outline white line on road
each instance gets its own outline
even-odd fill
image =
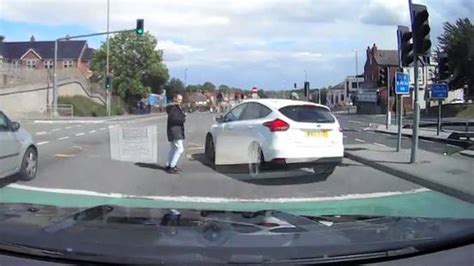
[[[70,138],[67,136],[65,137],[61,137],[56,140],[60,141],[65,140]]]
[[[51,130],[53,131],[51,132],[56,132],[61,130],[61,128],[56,128]]]
[[[386,145],[374,142],[373,144],[380,147],[389,147],[387,146]]]
[[[49,143],[49,141],[45,141],[37,143],[38,147],[39,146]]]
[[[68,126],[64,128],[69,129],[74,128],[71,126]]]
[[[92,130],[88,132],[90,133],[88,134],[96,133],[98,131],[94,130]]]
[[[348,122],[352,123],[361,124],[359,125],[364,125],[365,123],[358,121],[352,120],[348,120]]]
[[[81,127],[83,125],[79,124],[74,127]]]
[[[39,132],[37,132],[36,135],[43,135],[47,134],[47,132],[43,131]]]
[[[101,131],[106,130],[107,129],[103,127],[103,128],[98,129]]]
[[[357,139],[353,139],[358,142],[365,143],[365,141],[360,139],[359,139],[355,138]]]
[[[454,148],[458,148],[458,146],[450,144],[447,144],[447,146],[454,147]]]
[[[349,138],[347,136],[343,135],[343,138]]]
[[[65,194],[96,196],[114,198],[129,198],[146,199],[183,202],[216,203],[243,202],[255,202],[274,203],[297,202],[329,201],[342,200],[365,199],[385,197],[419,193],[430,191],[428,188],[422,188],[405,191],[381,192],[358,194],[350,194],[338,196],[328,197],[285,198],[232,198],[210,197],[186,196],[139,196],[116,193],[102,193],[93,191],[70,189],[46,188],[29,186],[18,184],[11,184],[6,187],[26,190]]]
[[[74,136],[82,136],[86,134],[82,132],[80,133],[78,133]]]

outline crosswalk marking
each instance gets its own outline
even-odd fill
[[[82,136],[86,134],[82,132],[80,133],[78,133],[74,136]]]
[[[38,147],[39,146],[49,143],[49,141],[45,141],[37,143]]]
[[[358,142],[365,143],[365,141],[360,139],[359,139],[355,138],[357,139],[353,139]]]

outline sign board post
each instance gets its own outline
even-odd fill
[[[401,148],[402,136],[402,119],[403,99],[403,95],[406,95],[410,93],[409,82],[409,76],[407,73],[397,72],[395,78],[395,90],[397,98],[397,117],[398,119],[397,124],[398,128],[397,137],[397,152],[399,152]]]
[[[441,130],[441,123],[442,105],[442,101],[446,98],[448,97],[448,84],[444,83],[438,83],[440,84],[436,84],[432,85],[431,92],[431,99],[439,100],[438,101],[438,110],[437,131],[437,135],[439,135]]]

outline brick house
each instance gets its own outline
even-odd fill
[[[10,63],[13,68],[40,69],[52,69],[54,66],[54,51],[55,41],[36,41],[33,35],[28,42],[3,42],[3,36],[0,36],[0,56],[3,62]],[[66,40],[58,42],[58,69],[73,68],[77,68],[84,72],[89,71],[90,63],[94,49],[88,47],[87,41],[83,40]]]
[[[387,89],[384,87],[378,87],[379,72],[382,67],[389,67],[389,76],[394,77],[398,69],[398,54],[397,50],[381,50],[377,48],[376,44],[373,44],[372,48],[367,47],[366,54],[367,58],[364,67],[364,82],[363,86],[367,89]]]

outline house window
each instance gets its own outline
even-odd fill
[[[27,68],[36,68],[36,60],[27,60],[26,63]]]
[[[72,68],[73,66],[73,61],[71,60],[64,60],[63,63],[63,67],[66,68]]]
[[[53,60],[47,60],[45,61],[44,62],[44,68],[47,69],[52,69],[54,65]]]
[[[344,95],[341,95],[340,98],[341,98],[341,102],[344,102]]]
[[[356,89],[357,87],[357,82],[352,82],[351,87],[353,88],[351,89]]]
[[[12,67],[15,68],[20,68],[20,61],[19,60],[15,60],[13,61],[12,62]]]

